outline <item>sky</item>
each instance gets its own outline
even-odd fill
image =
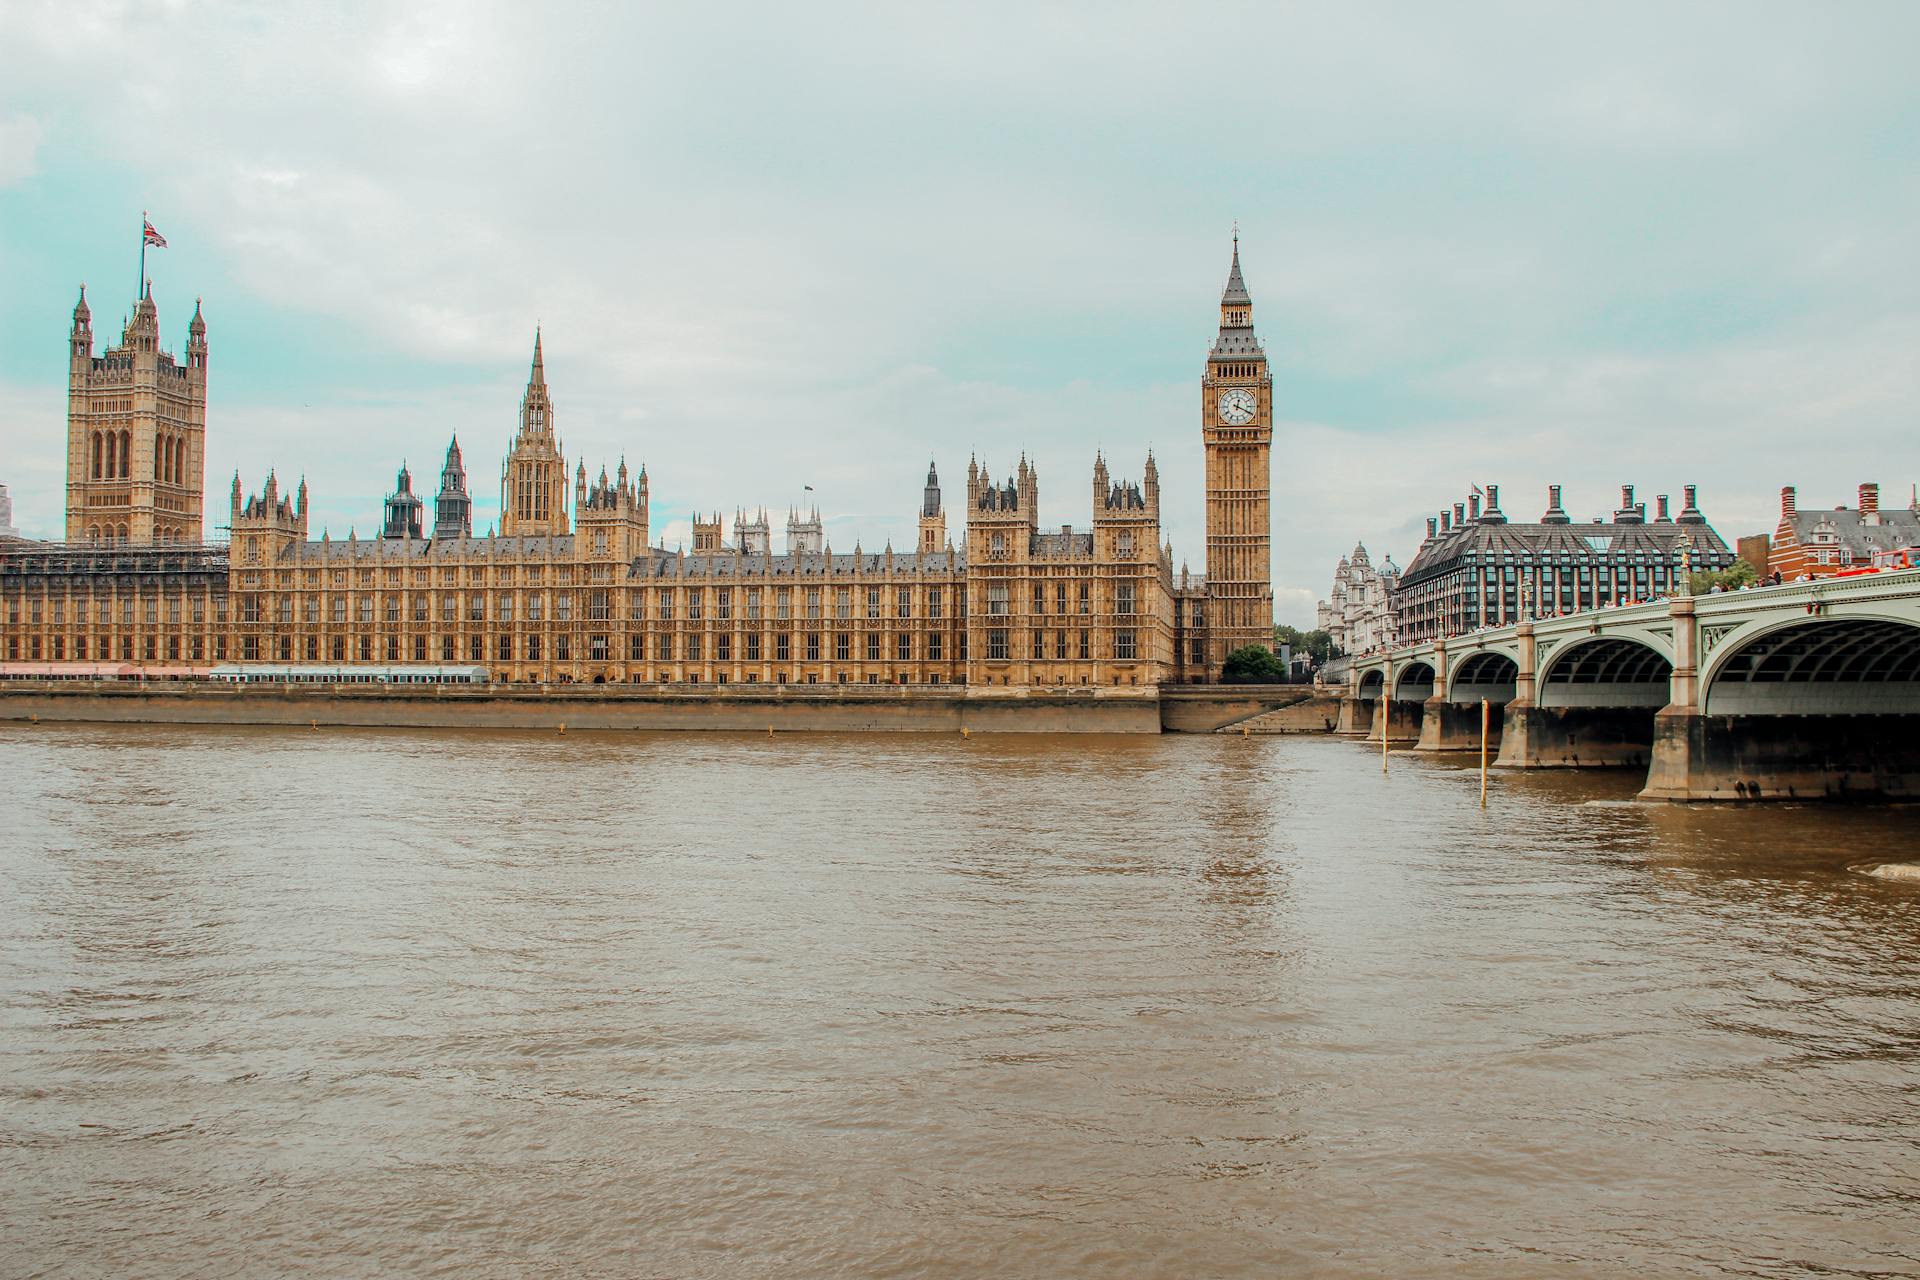
[[[1491,481],[1514,518],[1536,518],[1557,481],[1576,520],[1691,483],[1723,537],[1771,530],[1785,483],[1806,507],[1847,503],[1866,479],[1904,502],[1920,473],[1920,77],[1920,6],[1907,3],[756,6],[12,2],[0,59],[0,474],[27,537],[62,533],[66,331],[83,280],[101,339],[112,338],[135,293],[142,209],[170,241],[147,258],[166,345],[179,352],[197,297],[209,331],[208,525],[222,524],[231,476],[309,480],[313,531],[369,533],[403,460],[430,493],[449,437],[458,432],[484,526],[492,521],[536,324],[568,458],[648,467],[656,541],[687,541],[692,511],[819,502],[834,547],[911,545],[927,460],[938,462],[956,538],[970,455],[1004,478],[1024,452],[1038,467],[1042,525],[1088,524],[1095,451],[1127,479],[1155,452],[1176,566],[1204,567],[1200,386],[1235,227],[1275,385],[1273,563],[1278,620],[1303,626],[1353,543],[1410,561],[1429,515]]]

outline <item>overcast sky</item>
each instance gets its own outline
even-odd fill
[[[66,329],[83,279],[101,336],[113,337],[134,293],[142,208],[171,242],[147,259],[167,345],[181,350],[196,295],[210,327],[209,525],[223,524],[229,479],[308,476],[318,529],[370,531],[402,458],[428,490],[457,429],[487,525],[537,323],[568,456],[649,467],[656,538],[685,539],[692,509],[784,508],[812,484],[836,547],[910,544],[926,461],[938,460],[957,537],[969,454],[1006,473],[1025,449],[1039,467],[1042,523],[1086,525],[1095,449],[1125,479],[1155,450],[1176,563],[1203,561],[1199,383],[1237,218],[1256,321],[1275,371],[1274,572],[1280,619],[1301,624],[1353,542],[1410,560],[1428,513],[1491,480],[1512,516],[1534,518],[1557,480],[1576,519],[1612,509],[1624,482],[1650,496],[1698,482],[1705,511],[1727,538],[1772,527],[1780,484],[1799,484],[1802,506],[1840,503],[1871,478],[1905,499],[1920,470],[1920,4],[955,6],[706,5],[644,15],[623,6],[14,3],[0,50],[0,473],[28,536],[60,536]]]

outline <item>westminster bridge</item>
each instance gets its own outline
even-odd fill
[[[1785,584],[1543,618],[1351,659],[1337,727],[1341,732],[1425,751],[1479,750],[1485,701],[1488,745],[1503,768],[1640,767],[1648,771],[1642,798],[1678,800],[1829,798],[1912,798],[1920,796],[1920,569]]]

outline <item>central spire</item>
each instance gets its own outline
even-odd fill
[[[540,327],[536,325],[536,336],[532,359],[530,378],[530,384],[544,386],[544,374],[541,335]],[[1237,255],[1236,257],[1236,276],[1237,274]]]
[[[1210,356],[1212,361],[1264,358],[1260,344],[1254,333],[1251,296],[1244,282],[1238,248],[1238,232],[1236,223],[1233,238],[1229,277],[1221,298],[1219,333]]]
[[[1233,236],[1233,245],[1229,279],[1223,292],[1221,302],[1223,307],[1233,306],[1250,307],[1251,299],[1243,280],[1238,250],[1238,233],[1236,224]]]

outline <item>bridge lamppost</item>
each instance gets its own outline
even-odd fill
[[[1693,592],[1691,579],[1692,575],[1692,539],[1690,533],[1683,533],[1680,540],[1681,564],[1681,580],[1675,595],[1692,596]]]

